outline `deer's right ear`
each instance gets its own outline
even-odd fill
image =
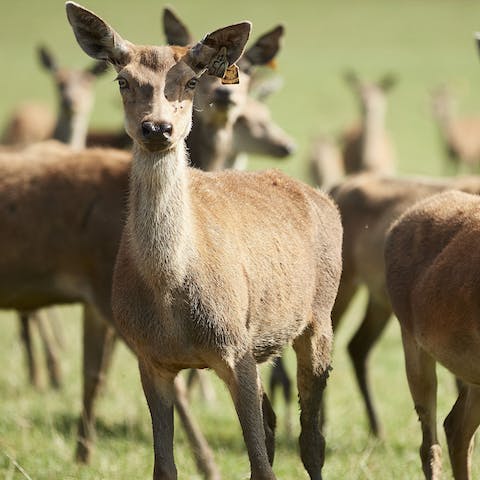
[[[251,26],[251,22],[243,22],[226,27],[206,35],[203,40],[198,43],[189,50],[188,55],[190,64],[193,69],[198,72],[206,71],[210,74],[226,80],[229,73],[227,71],[237,60],[242,54],[249,37]],[[228,83],[238,83],[238,75],[237,79],[233,81],[228,80]]]
[[[163,27],[167,42],[170,45],[185,46],[189,45],[193,43],[193,39],[187,27],[169,7],[165,7],[163,13]]]
[[[70,1],[66,3],[67,17],[71,25],[78,43],[85,52],[94,59],[107,61],[118,67],[124,67],[129,61],[131,44],[123,39],[119,34],[104,21],[92,12],[73,2]]]
[[[58,68],[58,67],[54,57],[53,56],[45,46],[42,46],[38,47],[38,53],[41,65],[46,69],[49,71],[54,72],[59,69]]]

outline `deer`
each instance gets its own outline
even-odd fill
[[[111,306],[111,286],[116,254],[125,217],[125,208],[131,164],[131,153],[112,149],[87,149],[79,151],[56,141],[45,141],[14,152],[0,152],[0,213],[4,227],[0,236],[0,247],[5,254],[0,258],[0,308],[32,311],[53,305],[81,302],[83,306],[83,402],[78,427],[76,460],[86,464],[92,456],[95,433],[95,403],[106,377],[117,335],[114,329]],[[220,474],[211,450],[190,410],[184,384],[179,376],[175,384],[175,405],[193,452],[198,469],[206,480],[220,480]]]
[[[124,106],[126,131],[133,138],[133,154],[126,221],[117,255],[112,287],[112,307],[116,328],[137,355],[141,380],[152,418],[155,479],[176,479],[177,473],[173,453],[173,424],[174,380],[181,369],[210,367],[227,384],[241,425],[251,467],[251,479],[275,479],[272,467],[274,452],[274,414],[261,385],[257,363],[279,354],[285,344],[291,342],[297,354],[301,425],[300,446],[302,461],[311,478],[321,479],[325,442],[318,426],[318,412],[329,369],[332,337],[330,316],[341,271],[341,224],[337,209],[327,195],[279,172],[205,172],[188,167],[184,141],[190,129],[194,91],[200,77],[205,74],[217,76],[227,82],[237,81],[235,61],[242,55],[252,24],[243,22],[216,30],[191,47],[169,46],[140,46],[124,39],[100,17],[76,3],[66,2],[67,16],[80,47],[93,58],[105,60],[114,65]]]
[[[360,325],[348,345],[348,351],[353,365],[356,378],[366,409],[371,432],[376,436],[383,436],[383,429],[374,404],[368,374],[368,356],[384,330],[392,314],[392,308],[386,289],[383,250],[388,230],[392,223],[409,208],[417,202],[423,199],[452,188],[480,195],[480,178],[473,176],[446,178],[412,177],[393,177],[369,172],[348,177],[338,185],[331,189],[330,193],[337,204],[341,214],[344,231],[342,254],[343,258],[343,269],[338,293],[332,315],[333,330],[336,331],[360,284],[365,284],[368,292],[367,307]]]
[[[103,62],[96,62],[90,67],[84,70],[59,67],[58,63],[53,54],[44,46],[39,46],[38,55],[42,66],[51,76],[54,82],[58,96],[59,104],[57,117],[56,121],[52,119],[51,113],[45,106],[32,103],[24,104],[18,108],[9,122],[3,137],[3,143],[8,145],[23,146],[34,142],[53,138],[69,145],[76,149],[84,148],[89,117],[93,105],[93,101],[95,80],[105,72],[108,65]],[[19,312],[22,343],[25,347],[30,383],[36,387],[40,385],[38,366],[34,356],[32,341],[32,324],[37,326],[42,341],[46,356],[50,383],[54,388],[59,388],[61,384],[61,375],[58,357],[58,327],[50,310],[48,317],[45,312]]]
[[[321,135],[314,140],[311,149],[309,161],[311,176],[315,184],[327,191],[340,182],[345,175],[345,169],[341,152],[336,144],[325,136]]]
[[[387,98],[386,94],[392,89],[396,82],[395,77],[391,74],[387,74],[377,82],[362,82],[354,72],[346,72],[345,79],[360,103],[361,119],[359,124],[347,130],[343,135],[341,140],[342,146],[342,153],[345,171],[348,174],[363,171],[372,171],[390,174],[395,172],[395,158],[393,145],[386,129]]]
[[[436,362],[440,363],[463,382],[458,398],[443,423],[454,479],[459,480],[471,480],[471,455],[473,448],[473,437],[480,423],[480,381],[479,360],[480,342],[478,338],[479,324],[478,313],[478,267],[477,240],[480,227],[480,200],[477,195],[456,191],[446,191],[419,202],[406,211],[390,228],[385,243],[385,270],[387,290],[400,325],[407,378],[410,391],[422,430],[420,453],[422,468],[426,479],[438,480],[442,479],[441,450],[437,433],[436,416],[437,391]]]
[[[456,100],[446,86],[440,86],[432,92],[432,113],[437,125],[444,150],[451,166],[457,171],[462,168],[471,171],[478,167],[480,160],[480,117],[476,116],[458,116]]]

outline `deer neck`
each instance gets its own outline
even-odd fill
[[[386,135],[385,121],[386,111],[371,111],[365,116],[363,130],[363,136],[362,155],[364,167],[365,169],[376,168],[378,157],[381,153],[384,139]]]
[[[192,166],[207,171],[214,171],[223,169],[226,164],[233,145],[233,123],[229,121],[218,123],[204,121],[200,116],[194,115],[192,129],[187,140],[187,145],[190,155]]]
[[[130,184],[129,209],[126,226],[131,254],[138,270],[148,284],[155,287],[168,281],[169,287],[173,288],[182,284],[191,254],[193,242],[188,173],[184,142],[180,142],[176,147],[165,152],[148,153],[138,146],[134,145]]]
[[[78,150],[85,148],[90,110],[86,111],[74,112],[69,111],[61,107],[55,128],[53,138],[69,145],[74,149]]]

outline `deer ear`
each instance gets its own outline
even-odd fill
[[[283,37],[285,30],[283,25],[278,25],[278,26],[259,37],[253,46],[248,49],[242,57],[239,63],[240,68],[247,69],[255,65],[265,65],[272,61],[277,54],[281,46],[281,38]]]
[[[41,65],[46,69],[49,71],[54,72],[58,70],[58,66],[55,60],[55,59],[51,53],[44,45],[38,47],[38,53]]]
[[[107,61],[118,67],[124,67],[129,61],[129,56],[131,45],[128,41],[123,40],[120,35],[105,22],[92,12],[73,2],[70,1],[66,3],[67,17],[71,25],[78,43],[85,52],[94,59]]]
[[[231,72],[227,71],[229,67],[233,66],[236,61],[242,54],[249,37],[251,26],[251,22],[243,22],[237,24],[231,25],[206,35],[204,39],[191,48],[188,53],[189,61],[190,66],[197,72],[207,71],[208,74],[216,76],[220,78],[226,78]],[[234,81],[228,80],[231,83],[238,83],[238,77]]]
[[[95,76],[100,76],[107,72],[109,68],[109,63],[105,61],[96,61],[88,70],[89,72]]]
[[[393,73],[388,73],[382,77],[378,83],[378,84],[382,89],[383,91],[387,92],[391,90],[396,84],[398,80],[397,79],[397,78]]]
[[[352,70],[347,70],[347,71],[343,73],[343,77],[346,83],[351,87],[355,89],[356,88],[360,85],[360,81],[358,76],[357,73]]]
[[[193,39],[188,29],[182,21],[178,17],[169,7],[165,7],[163,13],[163,27],[167,42],[170,45],[185,46],[189,45],[193,43]]]

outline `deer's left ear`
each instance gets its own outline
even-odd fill
[[[242,54],[249,37],[251,26],[251,22],[244,22],[226,27],[206,35],[204,39],[191,48],[188,53],[188,62],[193,69],[198,72],[206,71],[208,74],[213,75],[228,81],[229,72],[227,71],[236,61]]]

